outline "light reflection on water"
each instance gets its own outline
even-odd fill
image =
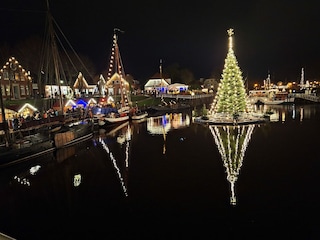
[[[206,126],[193,123],[191,113],[171,114],[151,118],[139,123],[127,123],[117,127],[97,130],[93,139],[70,148],[63,149],[48,156],[5,169],[0,169],[0,231],[19,239],[66,238],[89,236],[94,240],[104,233],[106,237],[138,237],[145,239],[165,239],[169,236],[180,238],[226,237],[232,235],[239,238],[253,236],[257,239],[274,236],[267,230],[271,228],[287,238],[308,232],[311,239],[319,236],[317,220],[313,220],[319,207],[314,197],[320,194],[318,186],[319,153],[309,149],[317,149],[317,143],[312,139],[320,134],[318,125],[320,118],[319,105],[287,105],[285,106],[264,106],[263,111],[275,114],[271,122],[259,125],[245,125],[240,127]],[[108,218],[108,223],[100,220]]]
[[[269,113],[270,115],[270,121],[275,122],[279,122],[277,121],[283,122],[287,120],[293,120],[300,119],[298,120],[302,121],[305,119],[311,119],[312,117],[316,117],[317,111],[317,106],[315,105],[303,105],[289,104],[287,105],[255,105],[255,111],[262,113]]]
[[[229,126],[218,126],[210,125],[209,127],[214,138],[215,142],[217,146],[223,162],[227,175],[227,179],[230,184],[230,189],[231,195],[230,200],[230,204],[235,205],[237,204],[235,189],[235,184],[238,178],[239,173],[243,163],[244,156],[254,130],[255,126],[254,124],[247,124],[249,125]]]

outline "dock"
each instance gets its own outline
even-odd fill
[[[297,93],[290,93],[290,96],[294,97],[295,99],[299,99],[308,101],[316,103],[319,103],[320,101],[320,96],[315,95],[317,94],[313,94]]]
[[[165,98],[169,98],[174,99],[177,101],[182,101],[192,106],[201,106],[204,104],[208,104],[212,103],[213,99],[214,99],[215,95],[214,93],[202,94],[197,94],[193,95],[187,94],[167,94],[161,93],[156,96],[157,98],[161,98],[161,97]]]

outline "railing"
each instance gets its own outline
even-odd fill
[[[67,113],[63,115],[53,116],[49,116],[45,118],[37,119],[26,120],[18,123],[18,126],[14,126],[12,122],[12,119],[8,120],[8,126],[10,131],[15,130],[25,130],[41,128],[41,127],[46,126],[53,125],[80,119],[85,118],[80,113],[76,112],[71,112],[73,113]],[[4,123],[0,122],[0,135],[4,134],[3,129],[4,131]]]
[[[292,93],[288,95],[295,98],[298,98],[314,102],[320,102],[320,97],[315,94],[311,94],[297,93]]]
[[[158,98],[162,97],[166,98],[183,99],[189,99],[189,100],[205,98],[212,97],[215,95],[211,93],[205,94],[197,94],[193,95],[185,94],[164,94],[160,93],[162,94],[157,94],[156,97]]]

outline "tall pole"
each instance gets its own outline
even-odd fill
[[[305,88],[304,87],[304,68],[302,68],[301,73],[300,86],[301,89]]]
[[[49,4],[48,0],[47,1],[48,15],[50,39],[51,39],[52,54],[54,66],[55,73],[57,85],[58,85],[59,93],[59,101],[60,111],[62,111],[63,113],[62,95],[60,79],[59,64],[59,60],[58,51],[55,40],[55,36],[54,33],[52,16],[49,9]]]
[[[1,81],[2,77],[0,74],[0,100],[2,116],[3,129],[5,134],[5,138],[6,146],[9,146],[9,138],[10,140],[9,130],[5,115],[5,110],[3,100],[2,90],[2,86]]]
[[[160,93],[162,93],[163,81],[162,66],[162,59],[160,59],[160,64],[159,68],[160,74]]]

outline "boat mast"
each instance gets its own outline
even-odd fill
[[[305,85],[304,84],[304,68],[302,68],[301,73],[300,85],[300,89],[303,89]]]
[[[115,72],[119,74],[120,78],[120,103],[121,107],[124,107],[123,87],[122,76],[122,72],[119,53],[119,47],[117,41],[118,38],[117,37],[116,31],[120,31],[119,29],[115,28],[114,31],[114,35],[115,53],[115,59],[116,63],[115,68]]]
[[[266,80],[265,83],[265,90],[271,89],[271,81],[270,74],[269,72]]]
[[[159,65],[160,70],[159,68],[160,74],[160,93],[162,90],[163,85],[163,81],[162,66],[162,59],[160,59],[160,67]]]
[[[62,95],[60,79],[59,63],[58,59],[59,59],[58,55],[58,51],[55,39],[55,37],[53,25],[53,18],[49,9],[49,0],[47,0],[47,10],[48,18],[50,39],[52,54],[54,66],[54,69],[56,77],[56,81],[58,85],[59,93],[59,108],[61,112],[62,110]]]
[[[2,118],[3,128],[5,135],[5,140],[6,146],[9,146],[10,138],[9,129],[6,119],[5,114],[5,110],[3,100],[2,90],[1,81],[2,77],[0,74],[0,100],[1,108]]]
[[[116,32],[120,32],[123,33],[125,32],[117,28],[114,28],[114,37],[113,37],[115,52],[115,71],[120,77],[120,98],[121,96],[120,102],[121,108],[126,107],[129,105],[128,102],[129,100],[126,92],[127,90],[124,84],[125,74],[121,58],[120,53],[120,52],[117,40],[118,39],[117,36]]]

